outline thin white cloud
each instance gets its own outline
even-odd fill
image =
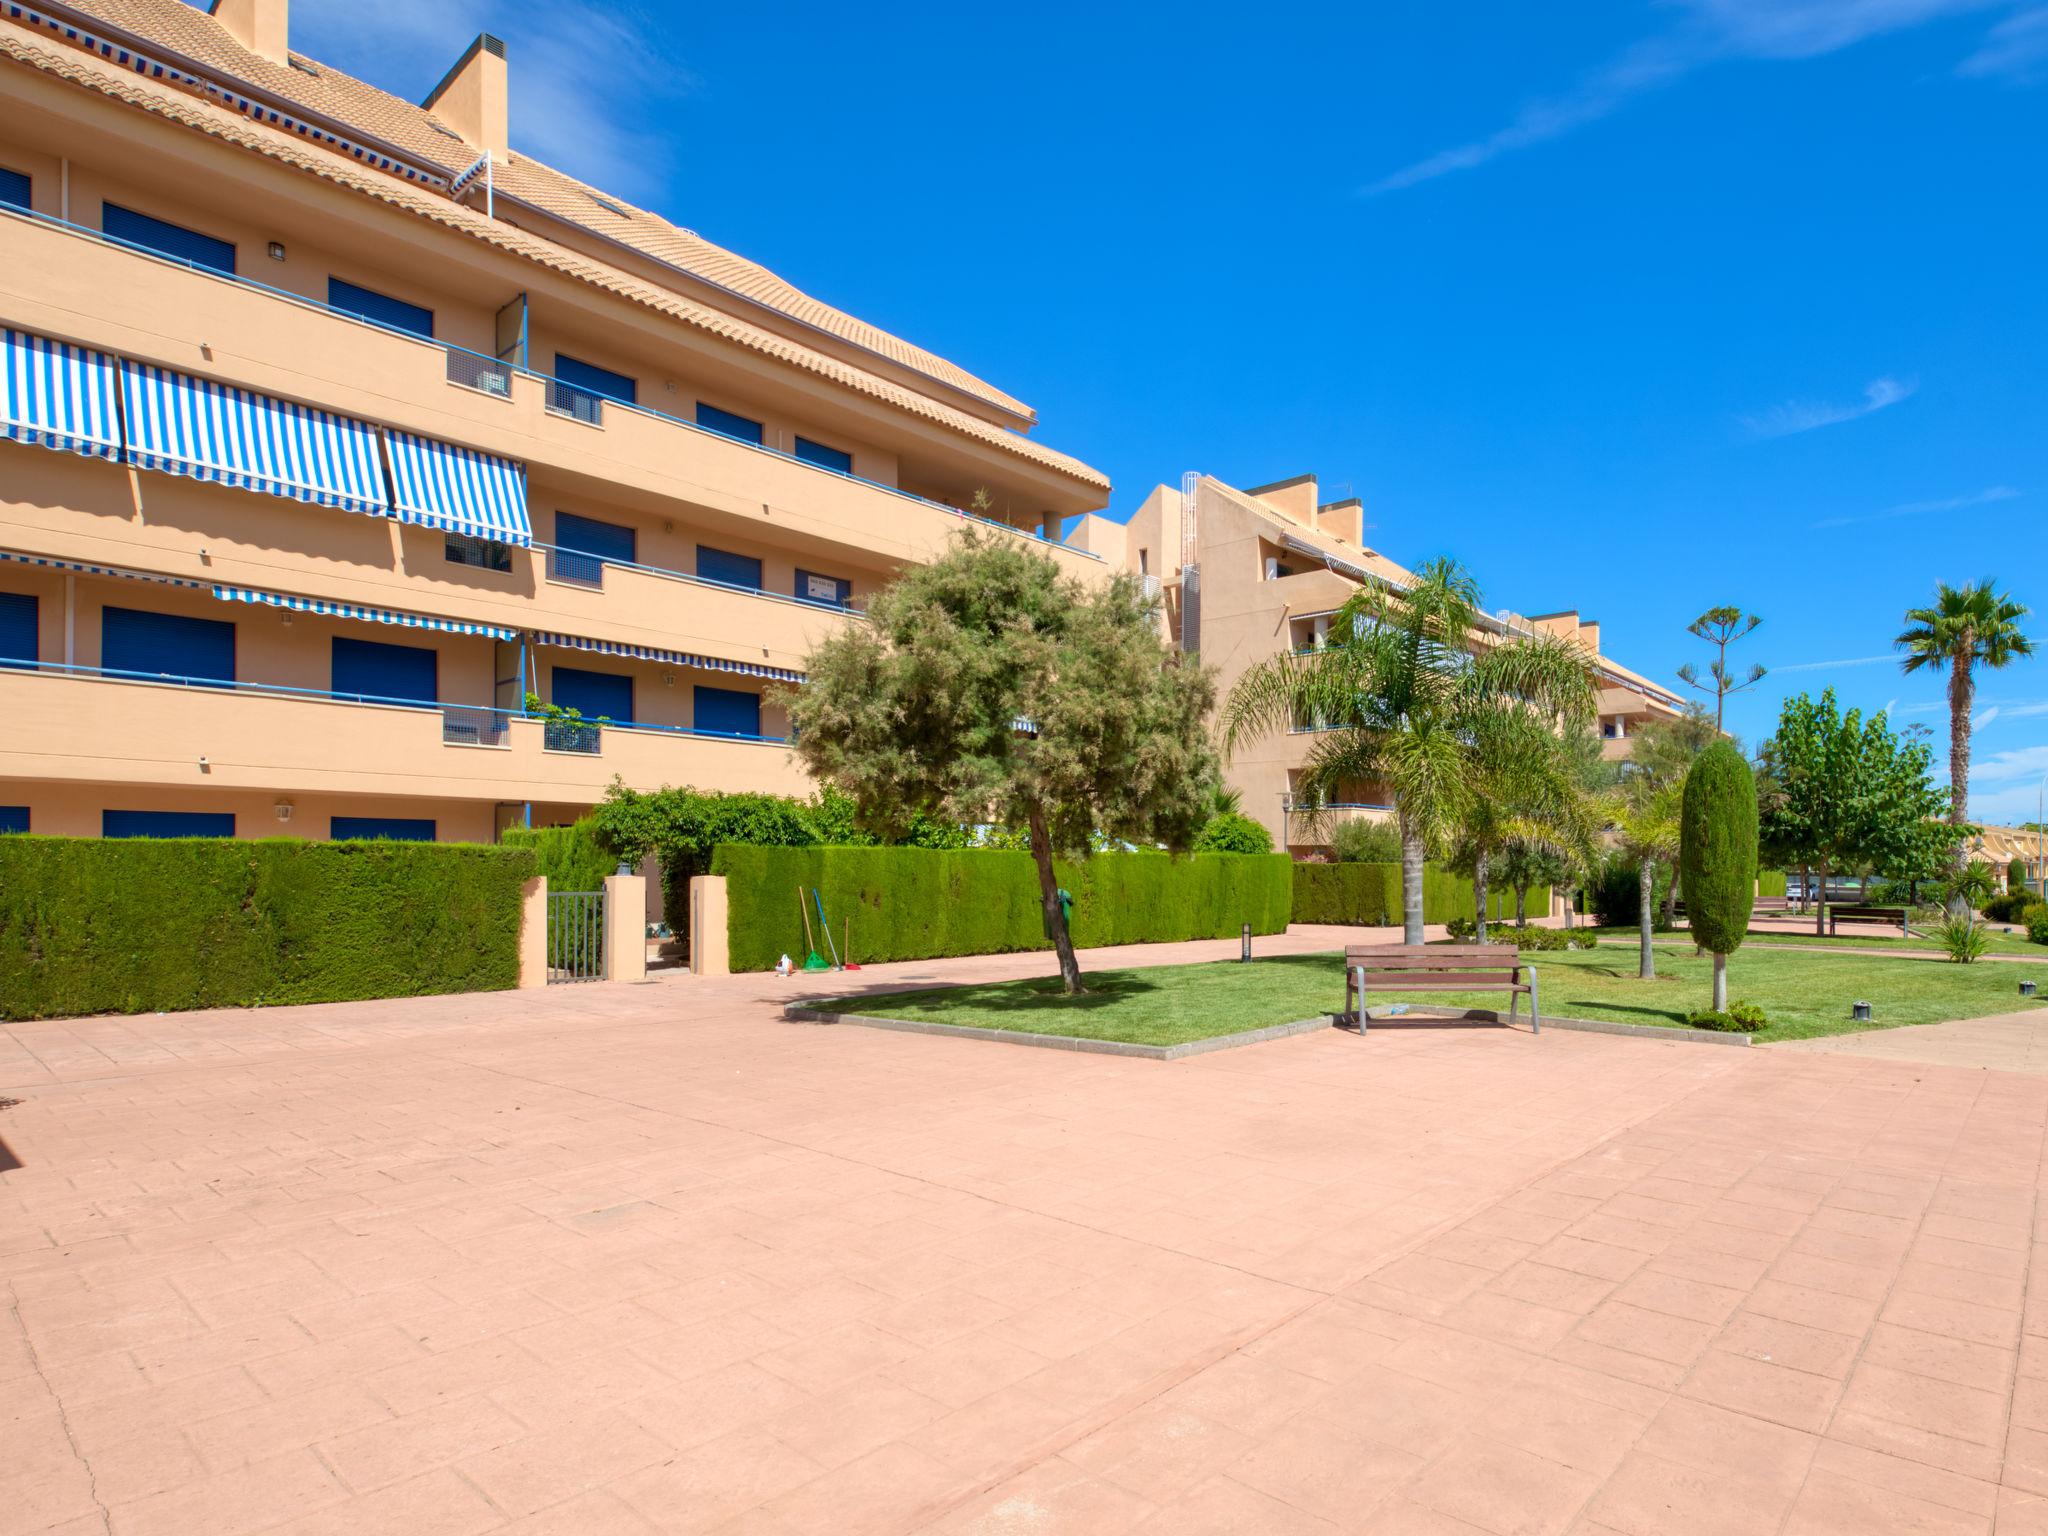
[[[1820,671],[1863,666],[1897,660],[1896,655],[1887,653],[1881,655],[1780,665],[1774,665],[1770,668],[1771,674]]]
[[[1967,12],[2009,8],[2014,0],[1663,0],[1662,8],[1675,17],[1668,31],[1635,43],[1606,64],[1588,73],[1568,92],[1528,103],[1507,125],[1486,136],[1432,154],[1361,187],[1361,196],[1378,196],[1483,165],[1507,153],[1537,145],[1611,115],[1638,96],[1666,86],[1703,67],[1732,60],[1800,60],[1821,56],[1884,34]],[[1997,30],[1985,46],[1996,47]]]
[[[1972,718],[1971,727],[1973,731],[1981,729],[1998,719],[2001,713],[2001,708],[1995,705],[1979,711]]]
[[[2048,6],[2036,6],[2008,18],[1993,28],[1978,51],[1957,65],[1957,74],[1970,78],[1997,77],[2025,84],[2048,75]]]
[[[2011,486],[1995,485],[1969,495],[1901,504],[1871,514],[1833,517],[1814,522],[1808,526],[1816,530],[1887,521],[1927,514],[1953,512],[2019,498],[2022,493]]]
[[[1798,434],[1858,419],[1888,408],[1910,397],[1917,389],[1917,382],[1900,380],[1886,376],[1873,380],[1865,386],[1863,401],[1855,403],[1796,401],[1783,403],[1764,412],[1743,416],[1740,420],[1747,431],[1758,438],[1774,438]]]

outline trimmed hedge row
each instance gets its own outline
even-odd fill
[[[21,1018],[347,1000],[510,988],[517,986],[522,885],[537,869],[532,850],[453,844],[209,839],[78,839],[20,835],[0,838],[0,1017]]]
[[[1403,923],[1401,865],[1386,863],[1300,863],[1294,867],[1291,913],[1293,922],[1371,926],[1394,926]],[[1436,925],[1459,917],[1470,918],[1474,911],[1473,881],[1434,866],[1425,866],[1423,888],[1424,921]],[[1495,881],[1489,893],[1490,920],[1513,919],[1514,892]],[[1531,915],[1546,915],[1550,908],[1549,886],[1531,886],[1526,907]]]
[[[1759,870],[1757,877],[1759,898],[1784,898],[1787,894],[1787,874],[1781,870]]]
[[[508,828],[500,835],[503,846],[533,849],[537,860],[536,873],[548,878],[550,892],[587,892],[601,889],[605,879],[615,873],[619,861],[600,844],[594,821],[587,817],[568,826],[540,828]]]
[[[730,965],[734,971],[771,970],[785,952],[800,964],[809,948],[797,902],[802,891],[818,952],[831,957],[810,892],[821,893],[833,943],[845,947],[849,917],[853,957],[863,963],[1046,949],[1036,869],[1029,853],[901,847],[778,847],[719,845],[711,869],[728,881]],[[1284,855],[1195,855],[1179,858],[1141,852],[1055,862],[1056,877],[1073,898],[1071,929],[1076,947],[1234,936],[1246,921],[1260,934],[1283,932],[1290,917],[1289,859]]]

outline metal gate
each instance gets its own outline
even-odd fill
[[[548,893],[547,957],[547,982],[553,984],[603,981],[607,974],[604,941],[606,894],[602,891]]]

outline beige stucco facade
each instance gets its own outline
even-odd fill
[[[506,58],[488,45],[468,54],[427,112],[289,54],[284,0],[238,0],[212,18],[173,0],[106,0],[39,12],[171,68],[169,76],[118,68],[57,28],[0,18],[0,313],[6,331],[363,423],[388,444],[407,434],[520,468],[526,542],[453,538],[444,527],[137,465],[130,447],[103,458],[38,443],[25,405],[0,426],[0,624],[17,654],[0,666],[0,817],[44,833],[96,834],[109,811],[230,813],[237,836],[327,836],[336,816],[430,823],[436,838],[487,839],[508,823],[571,820],[613,782],[804,793],[775,689],[800,684],[805,655],[898,570],[936,555],[963,526],[994,524],[1091,580],[1116,567],[1121,529],[1091,516],[1064,546],[1058,529],[1107,501],[1103,477],[1032,438],[1030,409],[961,369],[809,298],[744,260],[505,149]],[[232,675],[193,677],[175,665],[109,667],[110,609],[231,637]],[[632,708],[596,731],[556,731],[522,713],[525,693],[557,703],[562,671],[603,674]],[[433,695],[377,704],[338,684],[341,646],[403,646]],[[231,271],[106,239],[114,216],[159,221],[231,248]],[[452,185],[488,149],[494,194]],[[358,290],[393,306],[367,319],[343,311]],[[632,551],[588,554],[590,523]],[[698,424],[706,419],[758,430],[758,444]],[[392,313],[427,313],[432,335],[412,334]],[[618,381],[592,396],[580,362]]]
[[[1169,634],[1216,669],[1220,697],[1251,667],[1270,656],[1326,644],[1331,616],[1368,581],[1400,587],[1412,579],[1411,571],[1364,543],[1363,506],[1353,498],[1324,503],[1313,475],[1243,491],[1206,475],[1191,475],[1179,487],[1157,486],[1123,528],[1119,553],[1126,567],[1156,584]],[[1266,825],[1279,847],[1309,858],[1327,850],[1327,828],[1344,819],[1389,819],[1393,811],[1381,786],[1361,782],[1313,821],[1295,807],[1295,784],[1317,737],[1311,721],[1294,730],[1237,744],[1228,761],[1227,782],[1241,795],[1243,811]],[[1589,651],[1597,674],[1603,750],[1610,756],[1626,755],[1631,733],[1646,720],[1677,717],[1683,705],[1677,696],[1602,654],[1599,625],[1567,610],[1530,619],[1506,610],[1486,617],[1475,645],[1501,634],[1548,633],[1575,640]]]

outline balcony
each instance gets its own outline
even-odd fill
[[[707,789],[803,794],[811,787],[782,741],[655,727],[582,724],[563,735],[563,724],[481,706],[360,701],[317,692],[243,684],[120,676],[93,669],[49,665],[0,669],[0,714],[11,726],[0,738],[0,778],[197,788],[208,787],[585,804],[600,801],[614,776],[639,789],[684,782]]]
[[[676,417],[602,397],[504,361],[386,327],[256,282],[184,265],[58,221],[9,209],[0,212],[0,323],[410,431],[489,453],[741,519],[766,543],[787,546],[793,538],[872,561],[919,563],[931,559],[972,515],[886,485],[725,436]],[[1000,523],[986,523],[1049,552],[1070,573],[1101,569],[1100,557]]]
[[[1337,826],[1354,821],[1387,822],[1395,819],[1396,811],[1391,803],[1360,801],[1325,805],[1318,813],[1290,803],[1283,807],[1286,829],[1285,845],[1299,847],[1325,845]]]

